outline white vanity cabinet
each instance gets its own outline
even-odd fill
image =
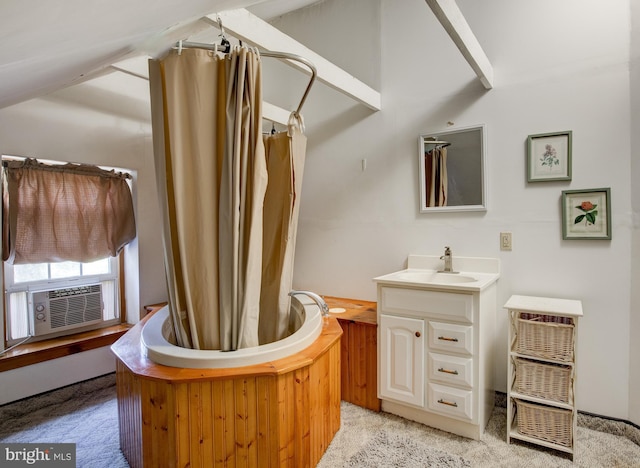
[[[493,364],[497,273],[493,278],[479,284],[462,286],[395,281],[392,274],[377,278],[378,348],[378,396],[382,401],[382,410],[453,433],[478,440],[485,428],[494,405]]]

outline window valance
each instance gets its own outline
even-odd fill
[[[105,170],[93,165],[73,164],[49,165],[33,159],[3,161],[3,260],[16,264],[68,261],[89,262],[110,256],[116,256],[123,247],[135,238],[136,232],[132,196],[127,180],[129,174]]]

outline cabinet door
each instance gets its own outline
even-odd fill
[[[424,320],[381,314],[380,319],[380,397],[396,400],[422,407],[424,406],[425,380],[424,370],[425,330]]]

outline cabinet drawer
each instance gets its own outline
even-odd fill
[[[463,390],[451,387],[430,383],[428,390],[428,408],[433,411],[462,419],[472,420],[473,416],[472,390]]]
[[[454,324],[429,321],[429,346],[433,349],[442,351],[472,354],[473,350],[473,327],[469,326]]]
[[[433,315],[445,317],[452,320],[472,322],[473,318],[473,298],[471,294],[451,293],[432,291],[407,289],[388,287],[381,287],[381,307],[383,311],[399,313],[405,315],[416,315],[420,316],[429,315]]]
[[[473,387],[473,359],[440,354],[430,352],[428,354],[429,376],[430,380],[436,380],[445,383],[454,384],[462,386]]]

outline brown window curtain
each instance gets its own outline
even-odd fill
[[[132,197],[126,179],[130,175],[106,170],[94,166],[78,164],[50,165],[39,162],[34,159],[27,159],[22,161],[8,160],[3,161],[4,170],[3,183],[3,260],[13,264],[38,263],[67,261],[88,262],[116,255],[124,246],[135,238],[136,233]]]

